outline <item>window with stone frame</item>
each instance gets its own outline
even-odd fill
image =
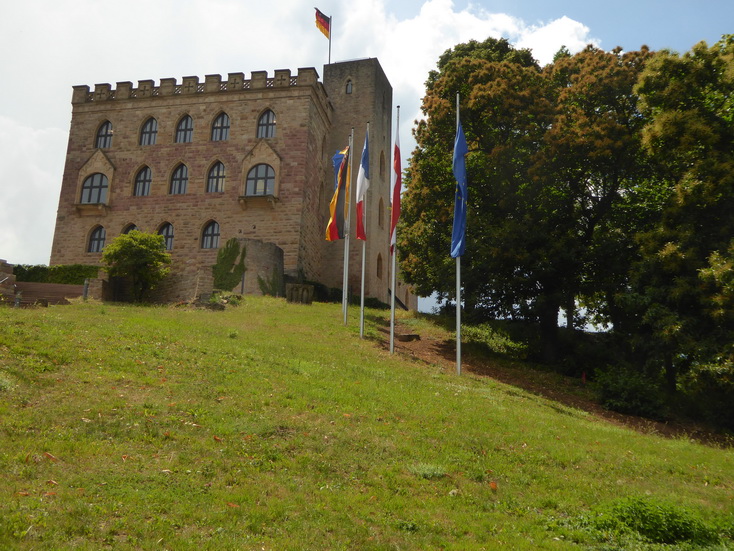
[[[193,136],[193,120],[191,116],[185,114],[179,121],[177,125],[175,139],[175,143],[191,143]]]
[[[157,131],[158,127],[156,118],[150,117],[145,122],[143,126],[141,131],[139,144],[143,146],[155,145],[157,136]]]
[[[275,173],[273,168],[267,164],[256,164],[248,173],[246,183],[246,196],[259,196],[274,195],[275,179]]]
[[[274,138],[275,136],[276,122],[275,113],[268,108],[260,117],[258,121],[257,134],[257,138]]]
[[[81,204],[106,204],[108,188],[108,180],[107,176],[101,173],[94,173],[86,178],[83,183],[82,186],[80,201]]]
[[[152,180],[152,171],[148,166],[144,166],[136,174],[133,192],[133,196],[146,196],[150,195],[150,192]]]
[[[207,193],[224,192],[225,176],[225,167],[223,163],[218,160],[211,168],[209,171],[207,181]]]
[[[101,124],[97,131],[95,143],[95,147],[101,149],[106,149],[111,147],[113,134],[112,125],[110,121],[106,121]]]
[[[93,253],[97,253],[101,252],[105,244],[106,232],[104,226],[96,226],[92,231],[90,235],[87,248],[87,252]]]
[[[174,234],[174,228],[171,223],[165,222],[159,228],[157,233],[164,237],[165,250],[173,250]]]
[[[224,141],[228,140],[230,127],[230,120],[228,115],[224,112],[219,114],[212,124],[211,141]]]
[[[215,221],[210,221],[203,229],[201,241],[201,248],[206,249],[214,249],[218,248],[220,233],[220,225]]]
[[[179,164],[174,171],[171,178],[169,190],[169,195],[186,194],[188,181],[188,167],[184,164]]]
[[[128,234],[132,231],[139,231],[138,227],[133,223],[131,223],[126,226],[123,229],[121,233],[124,234]]]

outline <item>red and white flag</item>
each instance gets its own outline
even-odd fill
[[[360,163],[359,168],[356,186],[356,235],[357,239],[366,240],[366,236],[364,219],[365,215],[364,211],[366,194],[370,184],[369,175],[369,127],[366,132],[365,141]]]
[[[400,202],[402,180],[401,161],[399,139],[399,135],[396,129],[393,165],[394,170],[393,179],[392,197],[391,220],[391,227],[390,246],[391,254],[394,254],[394,248],[396,244],[397,230],[397,226],[401,211]]]

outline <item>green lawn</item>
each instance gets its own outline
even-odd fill
[[[348,328],[342,325],[340,304],[290,305],[281,299],[247,297],[241,306],[220,312],[182,308],[87,304],[35,309],[0,308],[0,549],[250,549],[257,550],[498,549],[734,549],[734,452],[688,441],[645,435],[602,422],[583,412],[467,372],[461,376],[387,352],[379,344],[388,313],[369,310],[366,340],[359,339],[355,307]]]

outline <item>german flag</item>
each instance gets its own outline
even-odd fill
[[[314,8],[316,12],[315,15],[315,20],[317,28],[328,38],[330,39],[330,34],[331,18],[322,13],[318,8]]]

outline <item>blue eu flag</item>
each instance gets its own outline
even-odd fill
[[[451,257],[455,258],[463,255],[465,250],[466,222],[466,215],[468,192],[465,156],[468,152],[465,136],[460,121],[459,123],[454,146],[453,159],[453,173],[457,183],[455,194],[455,203],[451,247]]]

